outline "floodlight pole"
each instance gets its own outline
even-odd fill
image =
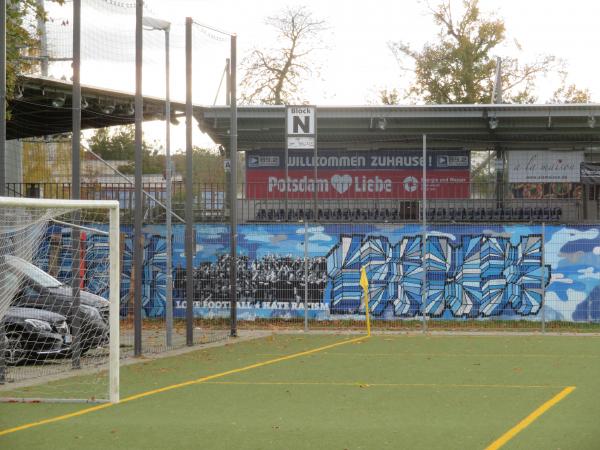
[[[166,343],[168,347],[172,347],[173,311],[173,286],[172,263],[172,222],[171,218],[172,202],[172,174],[171,159],[170,118],[171,114],[170,99],[170,28],[165,28],[165,75],[166,79],[165,92],[165,111],[166,133],[166,203],[167,207],[166,224],[166,281],[167,285],[166,294]]]
[[[81,113],[81,90],[80,77],[81,55],[81,0],[73,0],[73,55],[72,68],[73,72],[72,89],[72,172],[71,199],[80,199],[80,180],[81,176],[80,157]],[[81,275],[80,270],[82,244],[80,238],[80,230],[73,229],[71,238],[73,251],[72,264],[72,287],[74,296],[73,309],[72,334],[74,335],[72,353],[72,367],[77,369],[81,367],[80,359],[81,355],[81,340],[80,335],[81,321],[79,312],[80,302]]]
[[[426,317],[427,297],[427,246],[426,248],[427,240],[427,178],[427,138],[426,134],[423,134],[422,139],[422,208],[422,264],[423,268],[422,281],[422,331],[426,333],[427,327]]]
[[[6,164],[6,0],[0,0],[0,195],[4,196],[6,187],[6,174],[5,176]],[[0,385],[5,383],[6,379],[6,360],[4,356],[6,343],[4,329],[4,324],[0,322]]]
[[[133,248],[134,258],[134,300],[133,304],[134,314],[134,356],[142,356],[142,273],[143,243],[142,228],[143,214],[142,191],[142,166],[143,162],[142,151],[142,132],[143,110],[142,85],[143,41],[143,0],[136,0],[135,60],[136,64],[135,75],[135,155],[135,204]]]
[[[237,119],[236,75],[237,53],[237,37],[234,33],[231,38],[230,73],[230,106],[231,110],[230,129],[231,133],[230,154],[230,164],[231,168],[230,175],[230,251],[231,255],[230,262],[230,310],[231,328],[230,333],[231,337],[237,337],[237,155],[238,138]]]
[[[172,344],[173,316],[173,300],[172,295],[173,287],[172,264],[172,203],[171,198],[172,192],[172,177],[170,148],[171,144],[170,139],[170,118],[171,114],[170,93],[170,22],[149,17],[143,17],[143,25],[147,26],[149,30],[165,31],[165,113],[166,131],[165,144],[166,148],[165,165],[166,201],[166,290],[166,346],[171,348]]]
[[[6,0],[0,0],[0,195],[4,197],[6,186],[6,100],[6,16]]]
[[[5,196],[6,179],[5,177],[6,151],[5,153],[6,145],[6,0],[0,0],[0,195]],[[5,345],[5,332],[3,323],[0,323],[0,384],[4,384],[6,376]]]
[[[186,343],[189,347],[193,345],[193,307],[194,297],[193,272],[194,268],[193,261],[193,240],[194,226],[192,202],[193,196],[193,172],[192,168],[193,162],[192,121],[193,117],[192,98],[192,26],[193,22],[191,17],[187,17],[185,28],[186,78],[186,106],[185,110],[186,120],[186,171],[185,190],[186,194],[185,205],[185,245],[186,267]]]

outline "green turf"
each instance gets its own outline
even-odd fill
[[[0,448],[124,448],[373,449],[390,448],[457,449],[484,448],[564,387],[573,385],[578,388],[508,443],[505,448],[600,449],[600,338],[592,336],[454,336],[392,335],[373,337],[365,341],[338,346],[331,349],[147,397],[74,418],[21,431],[0,437]],[[353,337],[337,335],[280,335],[273,337],[199,351],[122,368],[122,397],[326,345]],[[0,430],[88,407],[84,405],[16,405],[0,405]]]

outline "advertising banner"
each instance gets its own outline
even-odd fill
[[[314,181],[313,162],[314,156],[311,150],[290,150],[288,158],[288,181],[285,180],[285,166],[282,152],[256,150],[246,152],[246,175],[247,185],[246,194],[248,199],[283,199],[287,188],[289,198],[308,199],[312,198],[315,184],[320,198],[324,199],[347,198],[384,198],[417,199],[422,196],[422,154],[420,150],[379,150],[371,151],[319,150],[317,159],[318,171],[316,183]],[[465,150],[436,150],[428,153],[427,160],[427,175],[428,197],[433,198],[468,198],[470,194],[470,152]]]
[[[588,184],[600,184],[600,163],[581,163],[581,183]]]
[[[547,151],[533,150],[531,151],[512,151],[508,152],[508,171],[510,183],[544,182],[548,183],[555,182],[580,182],[580,167],[584,157],[583,151]]]

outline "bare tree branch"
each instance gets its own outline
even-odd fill
[[[304,7],[284,8],[278,15],[268,17],[264,22],[277,30],[277,40],[281,43],[282,47],[265,50],[254,49],[242,62],[241,67],[246,72],[241,82],[242,93],[241,98],[242,103],[282,104],[292,102],[302,102],[300,88],[302,81],[318,70],[311,58],[315,50],[319,49],[321,44],[320,37],[321,33],[327,29],[326,22],[316,18]]]

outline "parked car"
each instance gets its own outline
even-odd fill
[[[19,288],[11,303],[12,306],[50,311],[66,317],[69,328],[73,333],[73,321],[76,315],[80,320],[80,328],[79,332],[82,354],[91,349],[108,343],[109,329],[108,323],[109,309],[109,303],[106,299],[84,290],[80,290],[80,306],[75,312],[74,304],[75,298],[72,287],[63,283],[26,260],[13,255],[5,255],[3,262],[6,268],[5,277],[13,278],[6,281],[18,284]]]
[[[41,361],[51,357],[64,356],[68,354],[72,339],[65,316],[48,311],[31,308],[9,307],[2,320],[5,333],[5,360],[8,365],[16,365],[23,364],[29,361]]]

